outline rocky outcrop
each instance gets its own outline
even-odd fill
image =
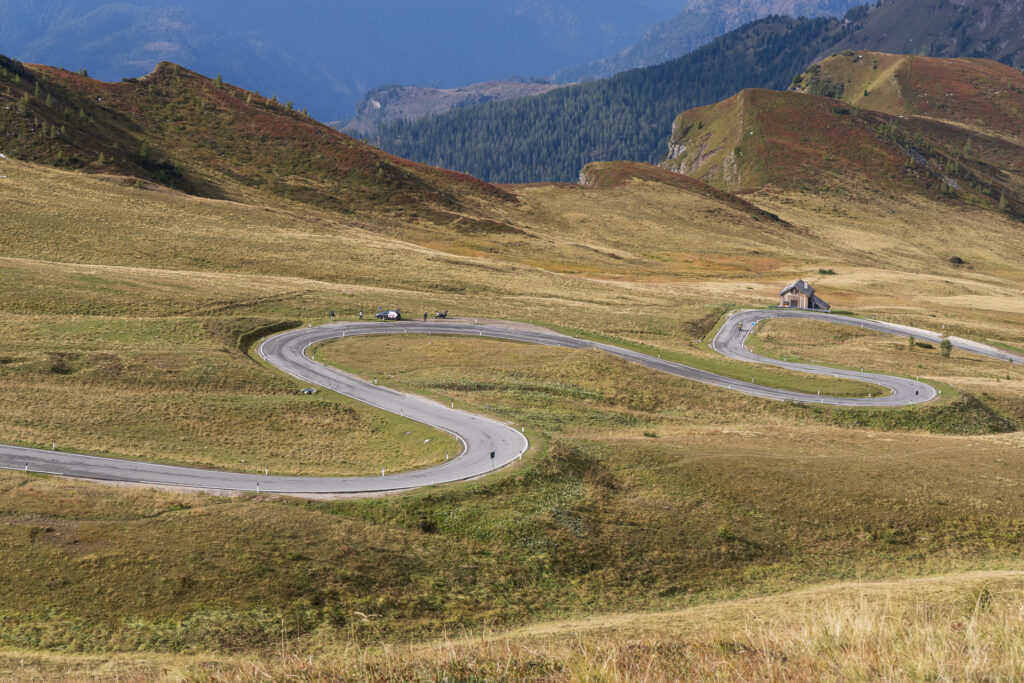
[[[351,121],[334,126],[343,132],[360,137],[372,136],[385,124],[400,120],[416,120],[428,115],[444,113],[454,109],[494,101],[500,101],[543,94],[559,87],[553,84],[510,81],[493,81],[457,88],[447,89],[406,86],[385,86],[369,92],[358,105],[356,115]]]

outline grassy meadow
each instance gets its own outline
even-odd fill
[[[410,646],[383,646],[362,650],[344,647],[315,659],[286,650],[255,660],[226,656],[78,656],[15,651],[0,652],[0,674],[30,680],[59,677],[63,680],[151,680],[157,678],[194,681],[349,680],[405,681],[412,680],[672,681],[702,679],[729,680],[890,680],[894,681],[1013,680],[1020,675],[1024,636],[1021,632],[1024,579],[1020,572],[994,571],[875,583],[858,582],[824,585],[777,595],[654,614],[618,614],[577,621],[558,622],[504,633],[458,634],[442,640]]]
[[[948,580],[933,614],[882,597],[889,588],[835,588],[835,612],[805,610],[817,583],[887,580],[975,571],[1019,572],[1023,513],[1021,371],[955,353],[952,359],[830,326],[785,322],[761,330],[763,352],[927,378],[955,390],[933,405],[897,411],[853,411],[771,403],[673,378],[600,354],[482,340],[413,336],[345,340],[318,348],[321,360],[526,427],[538,449],[520,465],[483,480],[384,498],[336,500],[210,495],[101,485],[0,472],[0,678],[42,676],[206,679],[520,677],[632,679],[642,669],[663,680],[729,666],[738,679],[763,664],[781,677],[873,677],[866,652],[904,672],[952,672],[969,660],[996,678],[1015,664],[992,654],[991,637],[1020,642],[1008,619],[1020,605],[1016,574],[999,574],[991,608],[971,622],[957,611],[983,580]],[[0,269],[0,441],[244,471],[350,474],[416,467],[442,459],[450,444],[420,427],[331,395],[296,396],[299,385],[248,356],[243,340],[277,326],[315,324],[395,305],[414,316],[444,308],[465,319],[513,319],[634,346],[766,384],[857,393],[864,387],[721,360],[703,342],[732,307],[766,305],[789,280],[805,277],[836,307],[1022,348],[1020,225],[980,209],[948,206],[849,189],[849,194],[766,190],[748,198],[783,221],[769,221],[733,203],[647,178],[602,189],[545,185],[509,189],[516,201],[481,206],[518,234],[353,215],[268,200],[267,206],[204,199],[0,159],[0,211],[5,216]],[[908,660],[917,643],[934,643],[944,624],[957,627],[964,659]],[[685,627],[720,607],[721,631]],[[928,582],[896,581],[893,595],[932,591]],[[909,623],[902,640],[890,638],[893,623]],[[764,627],[741,616],[773,615]]]

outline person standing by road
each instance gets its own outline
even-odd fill
[[[423,322],[427,322],[428,317],[428,313],[424,311],[423,316]]]
[[[360,310],[359,313],[359,319],[362,320],[364,319],[364,315],[362,310]]]

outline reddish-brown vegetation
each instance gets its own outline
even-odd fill
[[[0,75],[10,92],[0,125],[16,143],[8,154],[29,160],[139,177],[207,197],[246,200],[252,191],[344,212],[370,207],[384,211],[408,208],[450,210],[463,208],[466,201],[512,199],[508,192],[467,176],[399,159],[351,138],[275,100],[212,80],[165,61],[146,77],[110,84],[52,67],[23,65],[7,60]],[[21,98],[28,103],[17,110]]]

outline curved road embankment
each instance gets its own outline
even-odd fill
[[[597,349],[635,363],[679,377],[768,399],[853,407],[892,407],[919,404],[935,399],[936,391],[929,385],[910,379],[781,361],[755,356],[743,344],[757,322],[773,318],[803,318],[853,325],[882,332],[933,341],[941,339],[936,333],[879,322],[803,311],[771,310],[739,312],[728,319],[711,344],[714,350],[735,359],[778,366],[787,369],[875,384],[884,388],[883,395],[866,398],[829,397],[771,388],[730,378],[613,345],[579,339],[533,327],[456,322],[345,323],[293,330],[266,339],[257,350],[261,358],[296,378],[455,435],[465,448],[458,457],[435,467],[377,477],[283,477],[161,465],[134,461],[0,445],[0,468],[102,481],[225,491],[253,491],[297,495],[341,495],[396,492],[479,477],[506,466],[522,456],[530,444],[520,430],[488,418],[462,411],[441,403],[373,384],[310,359],[308,349],[316,344],[345,337],[384,334],[433,334],[475,336],[575,349]],[[954,345],[963,350],[1005,360],[1024,363],[1024,357],[965,340],[954,340]]]

